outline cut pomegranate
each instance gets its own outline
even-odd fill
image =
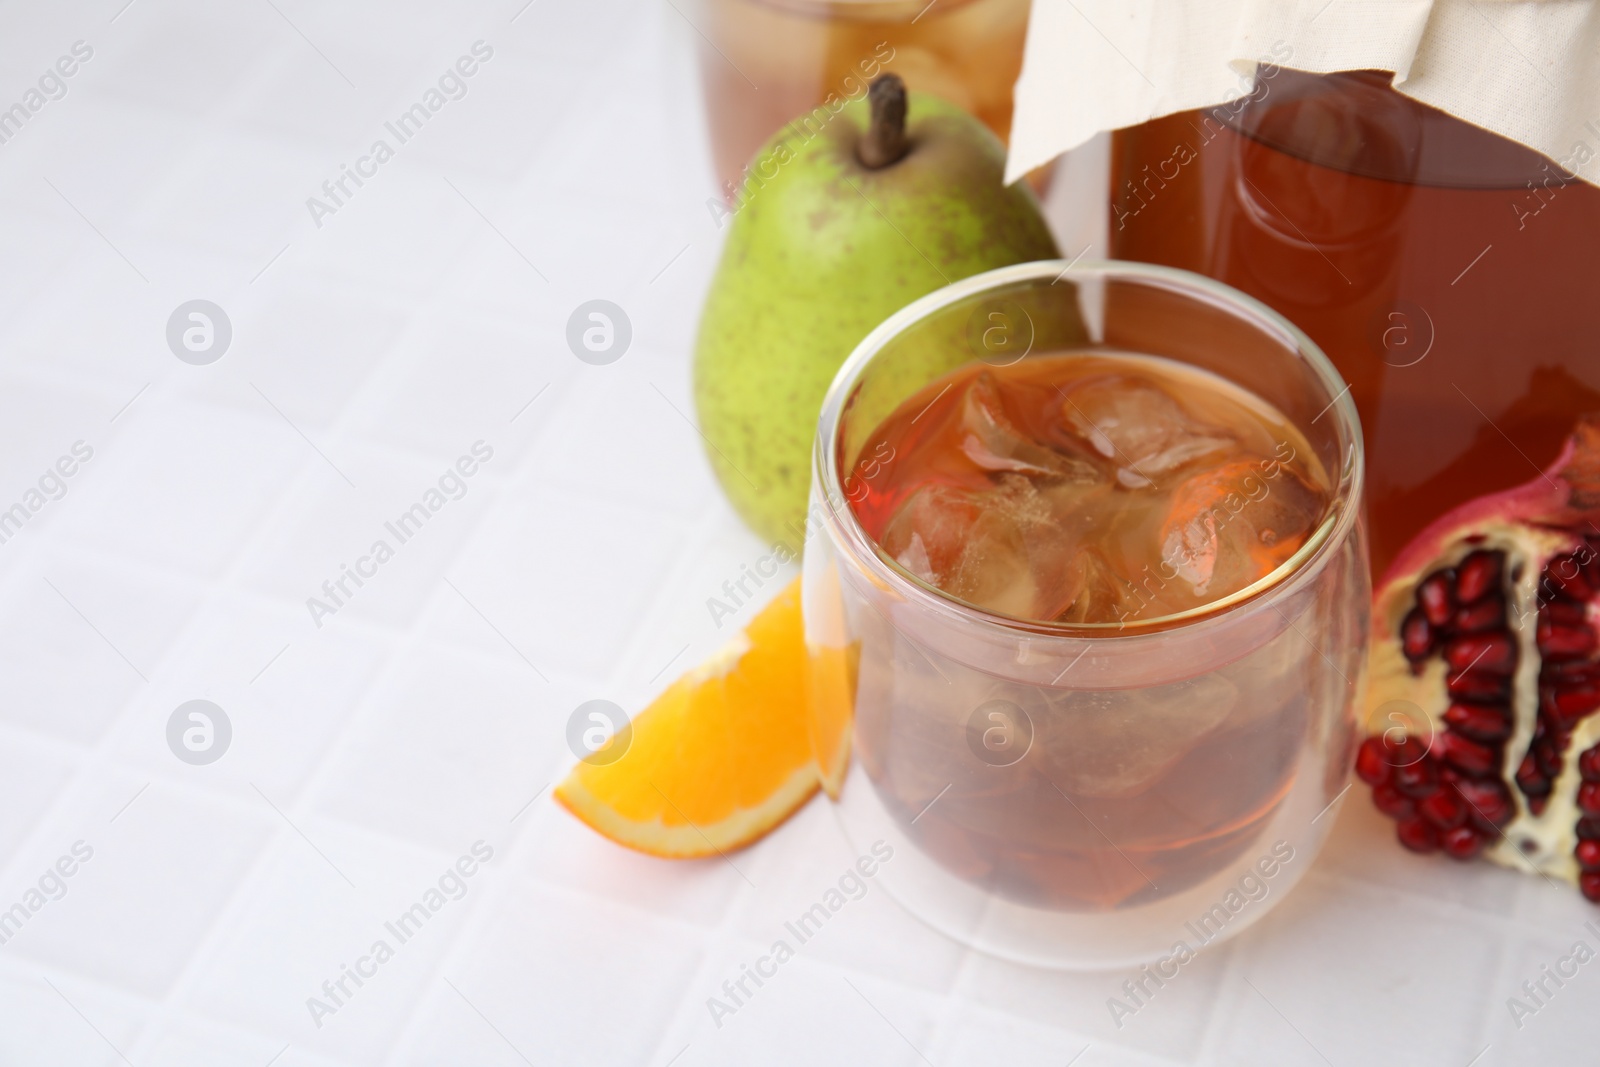
[[[1581,420],[1552,468],[1520,488],[1479,498],[1439,518],[1400,553],[1376,592],[1369,697],[1372,709],[1407,701],[1420,713],[1410,736],[1370,737],[1358,750],[1357,773],[1371,788],[1378,809],[1395,820],[1400,843],[1414,852],[1440,851],[1462,861],[1481,855],[1497,863],[1566,878],[1589,899],[1600,903],[1600,549],[1600,547],[1600,413]]]

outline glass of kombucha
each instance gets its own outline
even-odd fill
[[[909,911],[965,944],[1026,963],[1084,969],[1167,960],[1166,967],[1255,921],[1303,875],[1322,842],[1349,773],[1363,670],[1370,579],[1360,513],[1363,461],[1359,421],[1343,381],[1306,335],[1254,299],[1188,272],[1136,264],[1078,265],[1049,261],[1004,268],[955,283],[906,307],[868,336],[840,369],[823,406],[815,449],[803,586],[814,715],[827,736],[844,736],[850,754],[835,810],[854,845],[885,841],[894,849],[878,878]]]
[[[1431,519],[1474,496],[1523,483],[1554,458],[1578,415],[1600,409],[1600,291],[1594,256],[1600,241],[1600,190],[1571,173],[1600,151],[1600,124],[1591,123],[1562,159],[1553,159],[1396,92],[1388,72],[1360,71],[1322,75],[1263,65],[1252,93],[1224,105],[1167,116],[1112,135],[1111,255],[1197,271],[1246,292],[1284,314],[1318,343],[1349,384],[1366,433],[1371,548],[1378,571]]]
[[[898,73],[912,90],[933,93],[971,112],[1006,141],[1011,123],[1013,86],[1020,72],[1029,7],[1026,0],[699,0],[682,9],[700,35],[700,66],[716,173],[728,200],[733,202],[746,165],[769,138],[793,121],[801,137],[832,118],[846,102],[863,96],[870,81],[884,70]]]

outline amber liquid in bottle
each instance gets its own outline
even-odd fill
[[[1525,482],[1553,458],[1577,415],[1600,408],[1600,191],[1563,170],[1600,151],[1600,122],[1566,160],[1555,161],[1405,97],[1389,87],[1389,74],[1368,72],[1326,76],[1265,67],[1249,101],[1169,116],[1113,135],[1112,255],[1195,270],[1240,289],[1282,312],[1315,340],[1349,382],[1366,437],[1373,566],[1378,575],[1401,546],[1438,514],[1478,494]]]

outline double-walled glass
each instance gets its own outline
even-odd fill
[[[836,808],[846,833],[863,850],[881,839],[894,850],[876,879],[912,913],[960,941],[1003,957],[1050,966],[1099,967],[1158,961],[1168,969],[1255,921],[1303,876],[1326,835],[1352,762],[1364,660],[1370,580],[1361,523],[1362,447],[1357,416],[1343,382],[1314,343],[1280,316],[1239,292],[1187,272],[1121,262],[1075,266],[1053,261],[1004,268],[953,284],[903,309],[866,338],[841,368],[823,405],[815,453],[803,583],[816,738],[826,767],[845,772]],[[1221,602],[1181,615],[1098,624],[1032,622],[988,613],[922,583],[876,548],[856,519],[847,498],[889,458],[861,453],[871,433],[898,405],[936,378],[975,359],[1001,363],[1074,351],[1159,356],[1218,375],[1271,403],[1300,431],[1332,485],[1329,509],[1304,547],[1269,576]]]

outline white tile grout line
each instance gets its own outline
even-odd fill
[[[761,896],[760,886],[777,880],[770,869],[782,863],[785,849],[798,852],[801,842],[786,842],[769,837],[759,841],[746,852],[754,853],[755,861],[750,867],[758,878],[756,890],[741,880],[733,883],[734,901],[724,912],[722,920],[710,929],[703,944],[702,960],[692,979],[685,983],[682,994],[671,1013],[649,1062],[662,1067],[687,1044],[693,1048],[706,1008],[703,998],[708,990],[717,991],[722,980],[729,977],[730,947],[744,944],[754,948],[763,944],[744,930],[747,919]],[[820,791],[809,801],[808,806],[830,803]],[[803,812],[797,811],[790,819],[800,819]],[[781,835],[787,822],[773,832]],[[703,1034],[698,1041],[705,1043]]]
[[[716,932],[727,928],[726,920],[713,929],[680,917],[662,914],[616,898],[595,896],[515,867],[508,862],[476,911],[463,922],[447,948],[440,953],[427,981],[423,982],[411,1020],[395,1036],[384,1062],[395,1063],[412,1038],[433,1020],[423,1008],[445,1000],[449,993],[441,981],[445,975],[462,972],[474,954],[481,954],[492,926],[503,913],[499,906],[504,899],[525,900],[528,888],[592,909],[600,908],[626,915],[705,943],[708,933],[717,940]],[[512,849],[533,847],[532,832],[521,828],[512,839]],[[663,1030],[670,1040],[675,1012],[669,1012]],[[685,996],[697,988],[692,981],[686,985]]]
[[[1496,971],[1501,973],[1511,937],[1537,935],[1540,931],[1501,913],[1487,908],[1481,909],[1378,882],[1364,880],[1339,871],[1317,866],[1316,861],[1296,888],[1301,888],[1318,881],[1351,888],[1372,896],[1397,897],[1425,912],[1480,929],[1492,930],[1497,960],[1501,961]],[[1228,1048],[1224,1043],[1240,1002],[1248,998],[1242,980],[1249,957],[1264,949],[1270,942],[1263,942],[1264,924],[1259,922],[1221,947],[1230,954],[1213,1009],[1209,1015],[1195,1062],[1206,1065],[1227,1063]],[[1386,837],[1374,840],[1375,847],[1388,847],[1394,843]],[[1489,1014],[1485,1012],[1480,1015],[1486,1026]],[[1523,884],[1520,877],[1514,884],[1519,890]],[[1423,862],[1438,857],[1418,857]],[[1490,982],[1488,989],[1499,988]]]

